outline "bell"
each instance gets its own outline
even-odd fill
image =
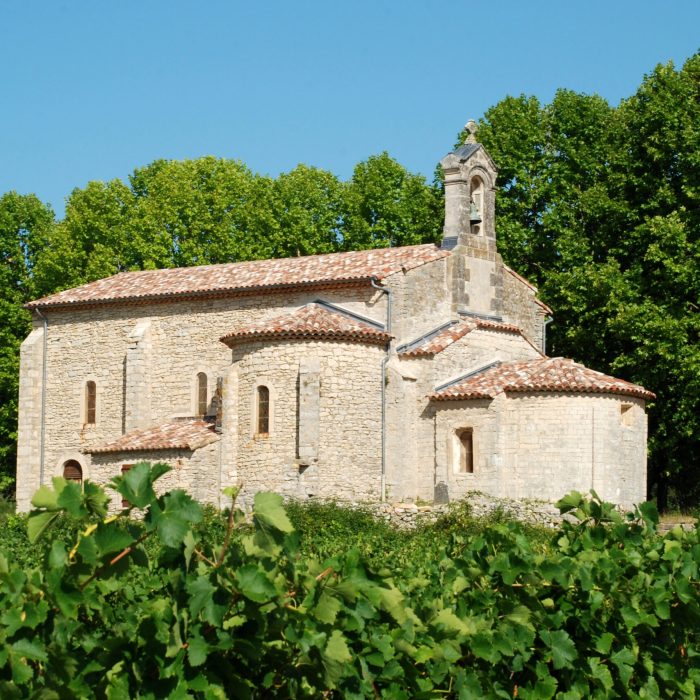
[[[475,202],[473,200],[470,205],[470,223],[474,225],[483,222],[478,208]]]

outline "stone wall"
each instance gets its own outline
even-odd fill
[[[436,481],[445,481],[439,474],[444,470],[446,456],[436,444],[435,408],[426,398],[438,385],[494,360],[524,360],[537,358],[541,355],[522,337],[514,334],[480,329],[469,333],[432,358],[395,358],[389,363],[387,386],[387,497],[393,499],[433,500]],[[490,456],[486,453],[486,443],[482,442],[480,456],[485,469]],[[490,419],[488,410],[479,421],[485,425]],[[491,469],[494,489],[498,474]]]
[[[18,439],[16,498],[19,509],[23,511],[29,510],[32,496],[39,487],[39,475],[41,458],[42,420],[43,357],[44,349],[44,329],[42,325],[34,328],[21,345],[20,354],[21,369],[19,391]]]
[[[426,505],[418,505],[414,503],[391,502],[368,504],[359,506],[399,529],[410,529],[435,522],[441,517],[456,509],[462,509],[466,503],[471,516],[477,519],[484,518],[500,513],[508,517],[528,524],[551,528],[557,528],[564,518],[553,503],[535,500],[516,500],[491,496],[483,493],[475,492],[467,494],[459,501],[448,504]]]
[[[411,341],[430,331],[451,318],[451,309],[447,273],[447,259],[441,259],[390,277],[386,281],[386,285],[391,291],[392,315],[392,333],[395,337],[394,347]]]
[[[646,415],[641,400],[598,394],[513,394],[497,396],[493,401],[453,401],[441,403],[436,410],[436,444],[438,464],[446,464],[445,476],[451,498],[459,498],[472,489],[496,496],[515,498],[539,498],[555,501],[571,490],[587,491],[592,488],[605,500],[630,506],[646,499]],[[474,472],[469,474],[456,473],[456,431],[469,427],[473,428],[474,452]]]
[[[231,367],[231,352],[218,338],[243,324],[286,312],[320,298],[383,322],[386,316],[386,296],[368,286],[355,288],[304,290],[294,293],[201,300],[184,300],[144,305],[112,305],[48,311],[47,371],[44,482],[61,473],[64,462],[93,445],[116,439],[133,426],[148,427],[195,413],[195,379],[198,372],[205,372],[209,379],[209,397],[213,396],[217,376],[224,376]],[[39,486],[41,369],[43,354],[43,338],[39,327],[25,342],[21,370],[22,398],[18,469],[18,509],[27,510],[32,493]],[[92,425],[85,424],[84,407],[85,382],[95,381],[97,389],[97,421]],[[84,474],[89,473],[89,458],[83,454],[81,458]]]
[[[547,313],[536,301],[536,290],[509,272],[501,265],[498,273],[502,281],[503,289],[503,302],[502,313],[504,321],[511,323],[520,327],[537,348],[545,351],[544,344],[544,321]]]
[[[435,384],[439,384],[495,361],[521,361],[542,358],[541,354],[520,335],[487,329],[476,329],[449,346],[434,358],[433,373]]]
[[[286,495],[332,497],[348,499],[379,499],[381,468],[381,362],[385,352],[381,347],[341,342],[283,340],[247,343],[233,350],[233,359],[238,369],[237,479],[245,486],[240,501],[246,504],[257,490],[273,490]],[[312,359],[318,371],[318,404],[314,409],[318,416],[316,458],[311,457],[308,443],[305,456],[300,454],[300,413],[298,405],[300,369],[304,370]],[[269,388],[271,400],[270,430],[268,434],[258,434],[255,425],[255,404],[256,390],[261,384]]]

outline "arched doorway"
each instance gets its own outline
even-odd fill
[[[63,466],[63,477],[68,481],[72,481],[82,485],[83,477],[82,467],[79,462],[75,460],[67,460]]]

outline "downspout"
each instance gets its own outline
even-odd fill
[[[595,408],[593,405],[591,408],[591,490],[595,490]]]
[[[553,321],[553,316],[546,316],[544,321],[543,328],[542,348],[541,349],[543,354],[546,355],[546,343],[547,329],[547,325]]]
[[[389,355],[391,344],[391,339],[387,344],[386,352],[381,364],[381,468],[380,491],[380,498],[381,502],[385,502],[386,498],[386,382],[387,376],[386,369],[389,359]],[[391,313],[392,308],[391,301],[391,290],[378,284],[377,277],[372,277],[370,280],[372,287],[387,295],[387,315],[385,328],[387,333],[391,333],[391,322],[392,318]]]
[[[39,486],[43,485],[45,466],[45,442],[46,392],[47,370],[47,354],[48,318],[36,307],[35,311],[43,321],[44,332],[43,337],[42,370],[41,414],[40,431],[40,461]]]

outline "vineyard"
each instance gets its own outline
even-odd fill
[[[658,516],[652,503],[624,516],[594,495],[569,494],[558,506],[573,517],[556,531],[546,532],[506,519],[477,524],[458,508],[436,524],[413,533],[394,531],[363,513],[329,506],[284,506],[279,495],[258,493],[251,520],[235,507],[236,491],[226,490],[233,507],[222,515],[212,513],[178,489],[157,497],[154,484],[168,467],[141,463],[112,483],[130,506],[108,518],[106,493],[91,482],[81,486],[58,478],[35,494],[25,547],[13,533],[21,519],[9,518],[0,570],[0,698],[34,698],[341,698],[694,698],[700,689],[699,532],[676,528],[663,538],[656,533]]]

